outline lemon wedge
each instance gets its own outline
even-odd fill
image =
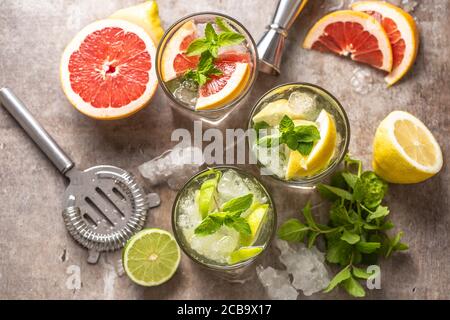
[[[158,44],[164,33],[160,20],[158,6],[156,1],[146,1],[144,3],[130,7],[119,10],[114,13],[110,16],[110,19],[116,19],[125,20],[140,26],[148,33],[156,45]]]
[[[277,126],[281,120],[285,115],[289,116],[292,119],[301,119],[302,115],[296,112],[290,107],[287,99],[280,99],[269,103],[259,112],[252,119],[254,123],[265,122],[271,126]]]
[[[335,150],[337,137],[336,126],[333,117],[326,111],[322,109],[316,121],[316,125],[318,126],[320,134],[320,140],[316,143],[311,152],[307,157],[296,151],[291,151],[289,156],[286,174],[286,179],[290,180],[291,179],[300,178],[313,175],[315,173],[326,167],[333,156]],[[300,123],[294,121],[295,125],[300,125]]]
[[[421,182],[435,175],[441,170],[443,163],[442,153],[439,145],[434,137],[427,127],[418,119],[409,113],[402,111],[394,111],[387,116],[380,124],[378,128],[374,139],[373,156],[373,164],[374,170],[377,174],[388,182],[404,184]]]

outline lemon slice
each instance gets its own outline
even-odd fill
[[[421,182],[433,176],[441,170],[443,163],[442,153],[438,143],[432,134],[424,124],[418,119],[409,113],[402,111],[394,111],[387,116],[380,124],[376,132],[374,143],[373,166],[376,173],[385,180],[392,183],[400,183],[404,184]]]
[[[252,119],[254,123],[265,122],[271,126],[277,126],[285,115],[289,116],[292,119],[297,119],[302,118],[301,115],[297,113],[290,107],[287,99],[280,99],[269,103],[260,111],[255,115]]]
[[[164,31],[161,25],[159,14],[158,6],[155,1],[146,1],[144,3],[130,7],[119,10],[114,13],[110,16],[110,19],[116,19],[125,20],[132,23],[136,24],[143,28],[150,36],[156,45],[158,44],[163,35]]]
[[[181,255],[179,247],[173,236],[168,232],[164,230],[153,228],[155,229],[146,229],[141,231],[132,237],[127,243],[123,252],[123,259],[124,269],[126,273],[132,281],[140,285],[147,286],[154,286],[159,285],[169,280],[175,273],[179,265]]]
[[[230,265],[231,264],[235,264],[252,258],[259,254],[263,251],[263,247],[261,246],[251,246],[247,247],[242,247],[239,249],[231,253],[229,260]]]
[[[240,241],[242,245],[247,246],[252,245],[258,237],[261,230],[269,208],[269,204],[259,204],[246,218],[246,219],[250,227],[251,232],[250,236],[241,236]]]
[[[311,152],[308,156],[304,156],[297,151],[291,151],[289,156],[286,174],[286,179],[290,180],[291,179],[299,178],[311,175],[326,167],[333,156],[335,150],[337,137],[336,126],[333,117],[326,111],[322,109],[316,121],[319,128],[320,135],[320,139],[313,148]]]

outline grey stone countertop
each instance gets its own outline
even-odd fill
[[[367,299],[450,299],[450,239],[448,233],[450,229],[449,198],[450,71],[449,2],[440,0],[420,1],[413,13],[421,32],[421,46],[415,67],[402,82],[391,88],[386,88],[381,73],[342,58],[301,49],[306,30],[331,7],[329,1],[314,0],[310,2],[292,28],[285,52],[281,76],[277,77],[260,74],[248,102],[227,120],[227,128],[245,128],[249,109],[263,93],[281,83],[300,81],[315,83],[327,89],[338,98],[348,113],[352,132],[350,148],[353,155],[364,160],[365,168],[370,168],[372,141],[378,123],[392,110],[409,111],[423,121],[435,135],[443,151],[445,164],[440,174],[423,183],[411,185],[391,185],[387,202],[391,209],[392,220],[405,234],[404,241],[410,244],[410,250],[381,261],[381,290],[371,290]],[[162,286],[151,288],[136,287],[126,276],[119,277],[116,273],[120,252],[103,255],[98,265],[93,266],[86,263],[87,252],[75,243],[65,229],[61,215],[62,206],[61,199],[66,182],[52,165],[4,110],[0,110],[0,299],[92,299],[266,299],[267,295],[259,281],[251,281],[241,285],[231,284],[211,276],[183,255],[180,267],[173,279]],[[132,0],[60,0],[56,1],[2,0],[0,4],[0,86],[12,87],[47,130],[71,156],[81,169],[97,164],[112,164],[138,174],[137,166],[157,156],[175,144],[169,140],[173,129],[182,127],[192,129],[192,122],[175,115],[165,100],[161,88],[147,108],[127,119],[108,122],[95,121],[81,114],[69,105],[59,83],[59,61],[64,47],[81,28],[92,21],[106,17],[116,10],[139,2]],[[191,13],[210,10],[226,13],[242,22],[258,40],[271,16],[277,1],[240,0],[192,1],[159,0],[160,14],[165,29],[178,18]],[[285,188],[266,178],[265,183],[275,197],[279,222],[296,215],[305,203],[306,197],[297,191]],[[171,207],[176,194],[165,185],[153,189],[146,183],[145,190],[159,193],[163,203],[151,212],[146,225],[171,230]],[[367,73],[371,85],[366,94],[357,93],[351,83],[356,69]],[[267,265],[277,265],[278,250],[272,245],[261,263]],[[344,291],[335,291],[330,294],[316,294],[312,298],[323,299],[348,298]],[[70,275],[80,267],[81,289],[72,289]]]

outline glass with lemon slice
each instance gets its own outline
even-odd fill
[[[250,148],[257,160],[262,175],[268,175],[291,186],[309,188],[313,187],[333,172],[344,158],[348,148],[350,137],[350,125],[345,111],[339,102],[330,93],[315,85],[303,83],[282,84],[263,95],[253,108],[250,116],[249,127],[256,130],[255,139],[250,139]]]
[[[267,248],[276,228],[276,216],[275,209],[271,196],[262,184],[253,176],[235,167],[227,166],[218,166],[198,173],[188,181],[176,197],[172,211],[172,225],[175,237],[180,247],[192,260],[217,274],[221,277],[231,281],[241,281],[249,275],[249,267],[261,254]]]
[[[156,68],[159,81],[172,107],[179,112],[192,118],[199,118],[214,124],[218,123],[244,102],[255,81],[257,72],[257,54],[255,42],[245,27],[233,18],[219,13],[206,12],[190,15],[179,20],[168,29],[160,42],[156,59]]]

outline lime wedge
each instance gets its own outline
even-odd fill
[[[254,209],[246,218],[251,230],[251,235],[247,236],[241,235],[240,243],[244,246],[250,246],[255,242],[259,235],[260,230],[267,215],[268,210],[269,206],[268,204],[258,204]]]
[[[123,259],[124,269],[129,278],[134,282],[143,286],[157,286],[169,280],[173,275],[177,269],[180,261],[180,250],[178,245],[174,238],[169,232],[159,229],[146,229],[139,232],[130,239],[124,249],[123,254]]]
[[[261,246],[251,246],[247,247],[242,247],[239,249],[231,253],[229,260],[230,265],[231,264],[235,264],[249,259],[257,255],[263,251],[263,247]]]
[[[216,192],[218,181],[217,177],[212,179],[207,180],[201,185],[198,199],[198,203],[199,211],[203,219],[204,218],[208,215],[208,213],[214,209],[214,197]]]

